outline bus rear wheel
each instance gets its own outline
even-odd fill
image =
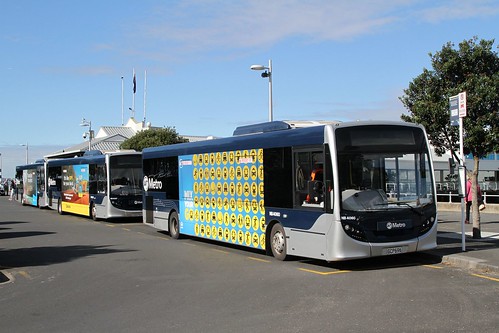
[[[281,224],[277,223],[272,227],[270,238],[272,254],[277,259],[282,261],[286,259],[287,253],[287,247],[286,236],[283,228]]]
[[[177,212],[174,211],[170,213],[169,220],[169,231],[171,238],[176,239],[177,239],[180,237],[179,226],[179,221]]]
[[[63,215],[62,205],[62,201],[60,198],[58,201],[57,207],[57,211],[59,215]]]

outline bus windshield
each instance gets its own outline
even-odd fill
[[[111,157],[110,168],[111,194],[117,196],[142,195],[142,172],[141,155],[135,156],[115,156]]]
[[[341,205],[343,210],[356,211],[365,211],[420,207],[432,202],[434,199],[432,174],[430,166],[429,157],[424,144],[417,144],[423,140],[422,133],[409,128],[407,133],[403,133],[403,144],[394,137],[392,141],[379,142],[379,137],[370,142],[368,135],[369,131],[365,132],[363,140],[356,145],[347,144],[339,145],[343,149],[338,151],[338,161],[339,183],[341,191]],[[400,135],[400,128],[396,134]],[[377,140],[376,144],[370,143]],[[384,131],[390,129],[385,127]]]

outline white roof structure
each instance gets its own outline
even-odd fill
[[[44,156],[45,159],[61,158],[79,156],[83,155],[85,151],[92,150],[98,150],[104,153],[107,152],[118,151],[120,144],[140,131],[154,128],[158,129],[161,127],[152,127],[150,123],[144,124],[142,122],[135,120],[132,116],[124,126],[103,126],[98,130],[96,135],[92,138],[90,146],[88,140],[81,143]],[[184,138],[192,142],[212,139],[215,137],[209,136],[195,136],[179,135]]]

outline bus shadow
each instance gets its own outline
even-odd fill
[[[6,268],[17,268],[31,266],[42,266],[61,263],[68,262],[84,257],[122,252],[130,252],[136,250],[123,250],[109,249],[110,245],[95,246],[81,245],[73,245],[71,246],[37,247],[32,248],[10,249],[0,249],[0,266]]]
[[[338,270],[359,271],[382,270],[395,268],[419,266],[439,264],[442,260],[441,258],[425,253],[421,252],[419,253],[411,253],[388,256],[375,257],[351,260],[332,262],[321,261],[321,260],[297,258],[294,261],[311,266],[320,267]]]

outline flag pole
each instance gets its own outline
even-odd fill
[[[144,111],[143,118],[143,126],[145,126],[146,120],[146,88],[147,84],[146,80],[147,76],[147,72],[145,69],[144,74],[144,103],[143,107],[144,107],[143,113]]]
[[[133,87],[132,104],[132,112],[131,117],[134,118],[135,108],[135,102],[136,84],[136,79],[135,70],[133,67]]]
[[[124,126],[124,78],[125,77],[121,76],[121,117],[122,119],[121,126]]]

